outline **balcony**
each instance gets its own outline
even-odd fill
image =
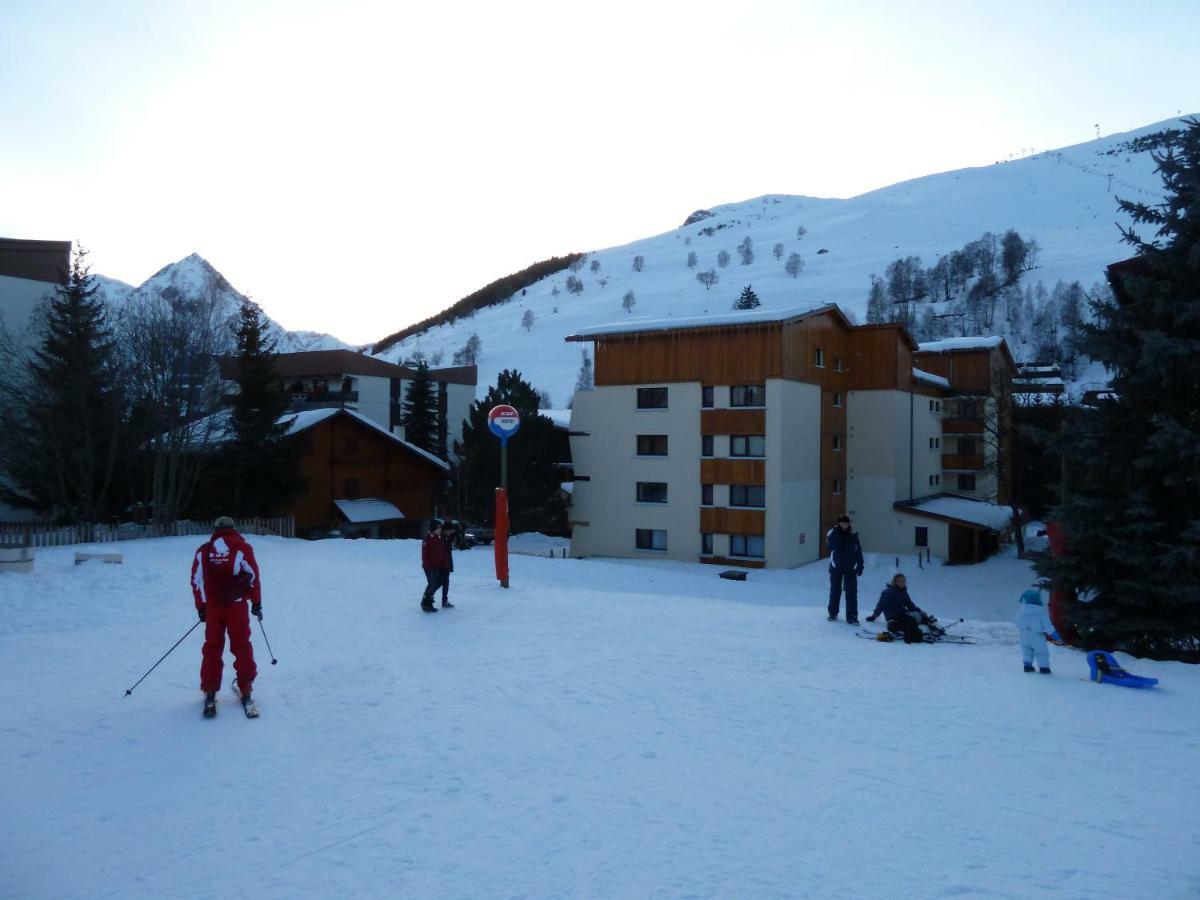
[[[974,418],[947,418],[942,421],[942,430],[945,435],[961,434],[966,435],[978,435],[983,434],[985,430],[983,420]]]
[[[325,391],[292,392],[291,397],[291,407],[293,411],[333,408],[356,408],[358,403],[359,391]]]
[[[952,454],[942,454],[942,470],[976,471],[981,471],[984,467],[984,460],[982,455]]]

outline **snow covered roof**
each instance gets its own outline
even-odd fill
[[[913,367],[912,370],[912,376],[914,380],[946,389],[950,388],[949,380],[943,377]]]
[[[661,331],[669,331],[702,328],[746,326],[785,322],[833,309],[842,316],[840,309],[834,304],[810,304],[803,306],[780,309],[760,309],[730,312],[713,315],[658,318],[636,318],[583,328],[566,337],[567,342],[589,340],[602,336]]]
[[[335,506],[348,522],[356,524],[396,520],[405,518],[404,514],[393,504],[381,498],[366,498],[349,500],[335,500]]]
[[[929,342],[922,342],[918,348],[918,352],[929,352],[936,353],[966,350],[992,349],[1000,346],[1004,341],[1003,337],[994,335],[952,338]]]
[[[894,508],[898,511],[939,518],[950,519],[980,526],[996,531],[1006,528],[1011,522],[1012,515],[1010,509],[993,503],[952,496],[943,495],[911,503],[896,504]]]

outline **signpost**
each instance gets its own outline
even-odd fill
[[[496,576],[500,582],[502,588],[509,588],[509,581],[507,541],[509,524],[507,489],[507,441],[518,431],[520,424],[520,415],[514,407],[506,404],[494,406],[488,413],[488,426],[490,431],[499,438],[501,447],[500,486],[496,491],[494,555],[495,559]]]

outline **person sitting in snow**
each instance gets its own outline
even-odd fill
[[[238,690],[248,714],[257,714],[251,697],[252,685],[257,673],[251,641],[250,613],[262,620],[261,578],[252,547],[236,529],[234,520],[226,515],[215,519],[213,535],[195,553],[190,575],[195,605],[200,621],[206,623],[200,675],[201,689],[205,694],[204,716],[210,717],[216,714],[215,697],[221,686],[225,635],[228,631]]]
[[[936,618],[926,613],[914,604],[908,594],[905,575],[897,572],[882,593],[872,614],[866,617],[868,621],[873,622],[882,614],[886,621],[890,632],[902,635],[906,643],[924,642],[926,634],[939,634],[944,632],[936,624]]]
[[[1061,639],[1051,623],[1039,590],[1031,588],[1023,592],[1020,598],[1020,607],[1015,621],[1019,629],[1024,671],[1033,672],[1035,655],[1042,674],[1051,674],[1047,641],[1061,643]]]

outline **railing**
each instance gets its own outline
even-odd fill
[[[943,454],[942,459],[942,466],[944,470],[967,470],[978,471],[984,468],[983,455],[947,454]]]
[[[948,418],[943,420],[942,425],[943,434],[982,434],[985,432],[983,419],[965,418]]]
[[[36,523],[0,523],[0,544],[15,544],[38,547],[66,546],[75,544],[112,543],[129,540],[170,536],[206,536],[212,533],[211,522],[182,521],[158,523],[87,524],[68,526],[54,526]],[[270,535],[291,538],[295,536],[295,520],[290,517],[238,519],[238,530],[245,534]]]

